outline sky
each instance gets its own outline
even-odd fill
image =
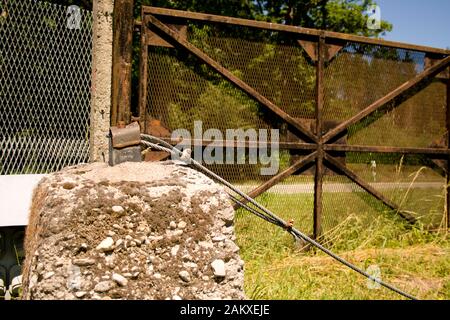
[[[440,48],[450,48],[450,0],[375,0],[381,9],[381,19],[385,20],[393,24],[393,31],[386,34],[383,38],[389,40],[403,42]]]

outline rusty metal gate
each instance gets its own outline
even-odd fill
[[[449,111],[449,51],[325,31],[212,15],[149,7],[142,7],[139,103],[140,120],[144,131],[164,138],[171,143],[170,132],[181,127],[194,132],[193,121],[202,120],[203,129],[216,128],[222,131],[231,128],[279,129],[280,137],[278,157],[280,169],[274,176],[260,176],[260,164],[214,164],[207,166],[286,219],[293,219],[296,226],[317,238],[352,216],[357,217],[364,226],[381,214],[390,214],[397,219],[412,223],[419,221],[430,228],[448,226],[448,129],[450,124]],[[214,139],[214,145],[250,148],[259,147],[254,140],[237,141],[224,139]],[[193,139],[194,152],[200,152],[210,141]],[[149,156],[155,160],[162,155]]]

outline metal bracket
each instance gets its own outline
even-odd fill
[[[147,120],[144,126],[145,130],[144,132],[153,136],[161,138],[171,138],[171,133],[170,129],[163,124],[160,120],[154,118],[150,118],[152,119]],[[163,151],[157,151],[153,150],[145,153],[144,161],[148,161],[152,162],[165,160],[171,156],[168,153]]]
[[[305,51],[313,62],[316,62],[318,59],[317,47],[317,43],[315,42],[303,40],[297,40],[300,45]]]
[[[138,123],[134,122],[126,126],[124,122],[120,121],[117,126],[110,128],[109,141],[109,165],[112,166],[125,162],[138,162],[142,161],[141,152],[140,141],[141,143],[140,134],[140,127]]]
[[[164,47],[173,48],[173,45],[169,43],[154,32],[148,29],[145,31],[147,32],[146,36],[148,37],[146,39],[147,43],[145,44],[152,46],[159,46]],[[183,39],[187,40],[187,25],[186,25],[167,24],[167,26],[180,33]]]
[[[426,52],[424,63],[424,68],[426,69],[434,65],[444,58],[444,56],[435,54],[427,53]],[[435,78],[438,79],[442,80],[446,80],[450,79],[450,67],[447,67],[445,70],[438,74],[437,74]]]
[[[305,157],[305,154],[309,154],[309,152],[305,153],[305,151],[294,150],[290,150],[290,165],[292,165],[296,162]],[[316,119],[295,118],[302,123],[307,127],[315,134],[317,134],[315,125]],[[325,133],[339,124],[338,122],[330,120],[326,120],[323,124],[322,133]],[[294,173],[293,175],[315,176],[315,167],[310,167]],[[344,166],[346,166],[346,153],[342,152],[334,151],[333,154],[336,160],[337,160]],[[348,132],[346,130],[340,134],[333,143],[338,144],[347,145],[347,136]],[[287,142],[299,142],[299,137],[291,131],[287,131]],[[333,176],[337,174],[334,171],[326,167],[324,169],[324,175],[329,176]]]
[[[318,58],[318,43],[316,42],[305,40],[296,40],[305,51],[313,62],[317,62]],[[330,62],[337,54],[343,47],[345,45],[337,44],[333,44],[327,43],[325,44],[326,48],[326,55],[325,60],[326,62]]]

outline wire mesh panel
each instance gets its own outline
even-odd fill
[[[329,120],[341,121],[346,120],[413,77],[419,72],[423,71],[425,62],[425,53],[400,49],[372,45],[348,43],[329,64],[325,71],[325,101],[323,113],[324,119]]]
[[[262,112],[262,106],[237,89],[216,73],[193,57],[173,48],[149,47],[148,71],[150,75],[148,86],[147,112],[150,119],[157,118],[172,131],[181,128],[189,130],[193,136],[195,121],[202,121],[202,129],[216,128],[223,131],[225,139],[225,129],[249,128],[266,129],[270,128],[269,120],[264,118]]]
[[[402,221],[399,217],[392,213],[392,210],[382,204],[345,176],[341,175],[325,176],[323,187],[323,206],[322,241],[329,246],[336,246],[346,250],[353,250],[362,245],[372,245],[381,240],[381,245],[383,240],[378,238],[378,234],[373,233],[378,230],[382,236],[384,232],[379,229],[388,222],[389,222],[394,230],[399,228]],[[365,241],[371,241],[374,243],[362,243]]]
[[[377,112],[355,125],[349,128],[348,143],[352,145],[380,145],[398,147],[428,147],[440,145],[444,148],[444,136],[446,132],[446,85],[441,80],[437,79],[430,83],[420,91],[412,93],[402,101],[392,107]]]
[[[348,162],[347,166],[360,176],[363,180],[389,199],[398,205],[399,210],[404,211],[410,214],[427,227],[438,227],[443,223],[443,218],[446,182],[445,175],[442,171],[433,161],[422,155],[388,154],[347,153]]]
[[[314,192],[313,177],[293,176],[268,190],[255,199],[259,203],[278,215],[283,219],[287,221],[291,221],[295,227],[309,235],[313,234],[313,217],[312,213],[313,209]],[[292,245],[292,237],[283,230],[253,215],[244,209],[237,210],[237,217],[236,225],[238,237],[241,244],[250,247],[273,246],[273,239],[286,239],[282,242],[277,241],[280,246],[288,246]],[[236,185],[242,192],[248,192],[257,185],[246,184],[244,185]]]
[[[292,223],[294,227],[309,235],[313,234],[313,221],[314,185],[312,176],[292,176],[268,189],[268,190],[255,198],[257,202],[278,215],[281,218]],[[266,247],[280,252],[288,247],[295,248],[296,243],[291,235],[287,234],[284,230],[269,223],[250,213],[245,209],[239,209],[236,213],[236,231],[238,240],[241,245],[248,249]],[[256,179],[252,181],[248,180],[233,184],[243,192],[249,192],[264,181]],[[252,208],[257,209],[251,204],[247,204]]]
[[[1,6],[4,13],[0,19],[0,151],[0,174],[46,173],[57,170],[65,166],[89,161],[89,120],[90,98],[91,62],[92,12],[74,7],[67,7],[34,0],[4,1]]]
[[[446,55],[411,45],[395,47],[382,41],[350,41],[347,36],[316,34],[311,30],[305,33],[295,28],[185,12],[149,8],[146,12],[155,14],[159,20],[150,17],[144,50],[147,56],[146,109],[146,130],[152,130],[152,123],[164,124],[168,137],[173,130],[184,128],[195,138],[195,122],[201,121],[201,132],[214,128],[221,132],[211,140],[227,140],[226,129],[279,129],[281,148],[276,154],[279,170],[268,177],[261,174],[261,165],[248,163],[249,151],[260,146],[247,148],[240,156],[247,161],[222,164],[205,164],[212,170],[287,220],[293,220],[295,226],[309,234],[320,236],[323,241],[333,241],[340,232],[353,232],[357,235],[392,222],[392,228],[402,229],[404,220],[417,220],[429,227],[441,226],[446,208],[447,132],[446,123],[448,79],[425,75],[407,90],[401,89],[427,72],[432,64],[442,62]],[[275,234],[265,223],[238,210],[238,229],[247,230],[242,236],[247,240],[252,225],[259,224],[252,238],[265,241]],[[302,164],[300,170],[296,166],[309,156],[314,160]],[[203,151],[204,145],[194,149],[194,157]],[[401,91],[390,99],[389,93]]]
[[[201,49],[211,57],[255,89],[282,109],[294,117],[300,118],[313,118],[315,107],[315,67],[309,63],[308,57],[295,38],[283,33],[264,30],[257,30],[240,26],[229,26],[204,24],[196,22],[189,25],[188,32],[188,40]]]
[[[364,153],[348,152],[341,155],[347,168],[351,169],[366,184],[397,206],[400,211],[406,212],[428,227],[442,226],[445,209],[445,172],[446,162],[421,154],[408,154],[390,153],[378,153],[375,147],[420,148],[445,148],[447,142],[446,135],[447,81],[440,78],[431,78],[385,104],[372,113],[348,127],[345,139],[339,143],[351,146],[373,146],[373,152],[368,151]],[[424,71],[428,62],[426,53],[422,52],[372,45],[347,43],[325,69],[325,90],[324,119],[334,121],[336,125],[350,119],[366,108]],[[340,223],[336,218],[338,209],[324,209],[324,219],[327,223],[326,228],[333,228]],[[358,210],[360,199],[346,201],[341,205]],[[331,195],[324,194],[324,207],[329,204]],[[360,195],[364,193],[362,188],[351,192]],[[378,212],[384,211],[380,207]],[[361,212],[368,211],[361,208]]]
[[[334,247],[344,251],[357,249],[361,247],[384,247],[390,241],[399,237],[410,229],[410,225],[393,210],[386,206],[343,175],[324,176],[323,213],[323,227],[321,240],[325,245]],[[414,216],[425,229],[445,228],[443,222],[444,202],[445,198],[443,185],[437,182],[415,182],[403,180],[403,182],[393,181],[385,177],[369,184],[387,196],[398,204],[400,210]],[[380,172],[384,171],[387,175],[386,168],[380,168]],[[412,181],[415,177],[409,177]],[[373,181],[371,176],[369,180]]]

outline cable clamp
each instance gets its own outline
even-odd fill
[[[284,225],[284,227],[288,232],[292,231],[293,225],[294,225],[294,221],[295,220],[291,219]]]

